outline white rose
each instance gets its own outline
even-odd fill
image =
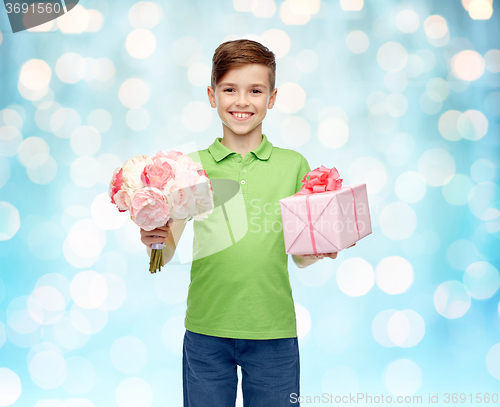
[[[164,189],[164,193],[171,208],[171,217],[178,219],[185,219],[190,217],[194,209],[194,204],[195,202],[193,193],[189,181],[181,177],[182,178],[171,179],[168,181]]]
[[[214,206],[213,193],[210,188],[208,178],[204,176],[199,176],[196,184],[192,187],[193,191],[194,201],[195,199],[194,206],[195,208],[193,214],[193,218],[196,220],[201,220],[207,218],[209,214],[213,213]]]
[[[141,175],[146,165],[152,164],[152,161],[150,157],[146,155],[142,155],[133,157],[125,162],[122,173],[124,183],[125,187],[130,190],[135,191],[144,187],[144,185],[141,179]]]

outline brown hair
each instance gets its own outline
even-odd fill
[[[266,47],[258,42],[246,39],[240,39],[238,40],[228,41],[223,43],[215,50],[212,61],[211,86],[215,92],[215,88],[230,69],[240,67],[247,64],[256,63],[263,64],[269,68],[269,75],[270,93],[275,89],[275,79],[276,69],[275,54]]]

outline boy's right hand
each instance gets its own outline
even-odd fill
[[[150,231],[147,231],[141,228],[140,230],[141,238],[141,242],[151,249],[151,244],[158,243],[164,243],[171,232],[170,228],[170,224],[168,221],[165,226],[154,229]],[[152,237],[154,236],[161,236],[159,237]]]

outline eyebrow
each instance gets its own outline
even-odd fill
[[[236,87],[237,85],[233,83],[228,83],[226,82],[219,85],[221,87],[227,86],[231,86]],[[260,83],[254,83],[256,84],[251,84],[250,87],[260,87],[267,88],[266,86]]]

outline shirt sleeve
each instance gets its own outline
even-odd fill
[[[300,168],[299,168],[297,181],[295,194],[297,192],[301,189],[303,185],[302,181],[304,177],[307,173],[311,171],[309,164],[305,157],[301,156]]]

